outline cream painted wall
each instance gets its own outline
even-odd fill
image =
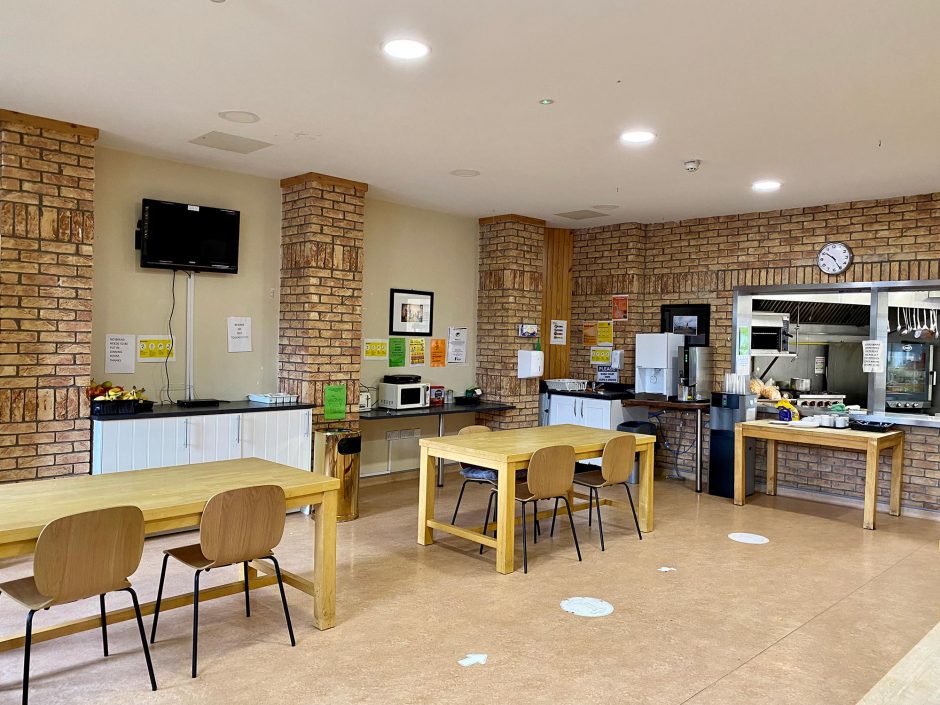
[[[276,372],[281,201],[279,183],[273,180],[188,165],[99,147],[96,156],[95,257],[94,267],[92,375],[99,380],[109,379],[116,384],[144,386],[151,399],[158,399],[165,384],[163,364],[137,363],[135,374],[105,374],[105,336],[109,333],[149,334],[166,333],[171,301],[171,271],[139,268],[139,253],[134,247],[134,233],[143,197],[235,209],[241,211],[239,267],[238,275],[197,274],[195,302],[195,389],[199,396],[236,400],[251,392],[277,391]],[[175,362],[168,363],[174,398],[181,397],[185,376],[186,327],[186,275],[176,274],[176,310],[172,325],[177,347]],[[252,317],[252,353],[227,353],[226,320],[230,316]]]
[[[446,338],[449,325],[469,327],[468,360],[466,365],[449,365],[445,367],[388,368],[386,363],[363,361],[361,375],[362,384],[375,386],[385,373],[412,373],[421,375],[422,381],[445,386],[460,394],[475,382],[475,334],[478,268],[478,224],[476,219],[450,215],[367,198],[365,208],[365,222],[363,314],[363,338],[388,338],[389,288],[415,289],[435,292],[433,338]],[[406,419],[394,421],[372,421],[362,423],[363,443],[362,470],[365,475],[386,471],[387,455],[386,430],[419,428],[422,436],[437,436],[437,417],[430,419]],[[416,468],[418,464],[418,447],[416,439],[391,442],[391,467],[393,471]],[[474,423],[474,414],[446,416],[446,432],[451,433],[463,426]]]

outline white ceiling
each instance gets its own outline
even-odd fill
[[[204,0],[45,0],[41,2],[4,2],[0,20],[0,107],[100,127],[101,145],[276,178],[314,171],[367,182],[372,196],[475,217],[512,211],[575,227],[636,220],[646,222],[940,191],[940,3],[935,0],[548,0],[356,0],[228,0],[223,5]],[[190,145],[188,141],[213,129],[274,143],[272,147],[244,156]],[[384,39],[418,37],[432,45],[431,56],[413,65],[387,60],[379,49]],[[621,130],[650,127],[660,138],[646,148],[626,148],[617,141]],[[600,204],[621,206],[601,220],[568,221],[552,215]],[[217,118],[219,110],[252,110],[263,117],[256,125],[238,125]],[[777,178],[785,184],[777,194],[753,194],[748,185],[757,178]],[[703,159],[699,173],[685,174],[683,160]],[[479,169],[479,178],[456,178],[451,169]],[[555,105],[539,106],[542,97],[554,98]]]

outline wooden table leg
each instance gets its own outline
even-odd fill
[[[864,490],[863,528],[875,530],[879,456],[879,448],[877,440],[871,440],[868,444],[866,456],[866,474]]]
[[[654,504],[653,500],[654,480],[654,444],[648,444],[639,452],[640,458],[640,472],[638,517],[641,531],[648,533],[653,531],[654,521]]]
[[[427,520],[435,518],[435,483],[431,465],[431,458],[426,447],[420,447],[420,467],[418,513],[418,543],[422,545],[429,545],[434,542],[433,531],[427,524]]]
[[[766,495],[777,495],[777,440],[766,440],[767,447],[766,466]]]
[[[323,630],[335,627],[336,561],[336,537],[338,490],[324,492],[322,501],[315,513],[314,564],[314,620],[316,628]]]
[[[744,505],[746,488],[745,485],[745,471],[744,438],[743,431],[740,425],[736,425],[734,433],[734,494],[733,503],[736,505]]]
[[[514,571],[514,527],[515,482],[516,467],[512,464],[508,464],[498,468],[497,515],[497,529],[496,570],[502,574],[508,574]]]
[[[892,450],[892,461],[889,510],[890,514],[894,516],[900,516],[900,509],[901,491],[904,463],[904,436],[897,443]]]

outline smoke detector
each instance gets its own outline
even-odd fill
[[[683,163],[684,168],[687,172],[692,173],[697,172],[700,168],[702,161],[698,159],[688,160]]]

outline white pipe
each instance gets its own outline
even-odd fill
[[[187,285],[186,332],[186,388],[185,392],[187,400],[193,399],[194,379],[194,315],[195,293],[195,277],[193,272],[188,272]]]

